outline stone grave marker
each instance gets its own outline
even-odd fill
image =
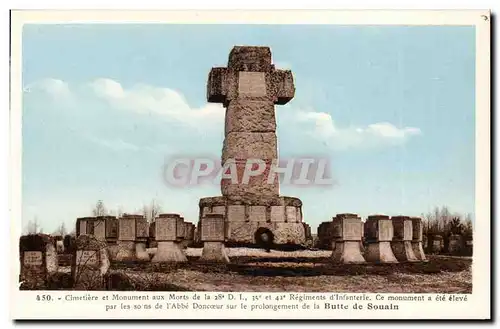
[[[359,217],[355,214],[339,214],[332,220],[332,236],[335,241],[335,248],[332,253],[331,260],[336,263],[364,263],[365,259],[362,255],[360,247],[363,233],[363,223]]]
[[[393,224],[394,236],[391,245],[394,254],[397,260],[401,262],[414,262],[418,261],[413,251],[412,244],[413,234],[413,230],[412,221],[410,217],[406,216],[393,216],[391,219]]]
[[[365,261],[379,263],[396,263],[398,262],[391,248],[391,242],[393,238],[393,225],[389,216],[381,215],[373,215],[368,217],[364,224],[365,240],[368,246],[365,255]]]
[[[223,215],[217,214],[209,214],[201,219],[201,238],[203,245],[202,255],[199,260],[210,262],[229,263],[229,259],[224,246],[225,236],[225,219]]]

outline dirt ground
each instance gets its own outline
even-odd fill
[[[198,261],[201,249],[188,249],[186,253],[190,262],[182,264],[120,263],[113,263],[108,280],[108,290],[153,290],[176,291],[234,291],[279,292],[283,291],[306,292],[358,292],[427,293],[472,293],[472,280],[471,271],[472,257],[428,256],[429,261],[425,263],[342,265],[330,264],[329,259],[330,251],[304,251],[286,252],[272,251],[268,253],[259,249],[229,248],[231,264],[223,265],[206,264]]]

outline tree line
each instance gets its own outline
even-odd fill
[[[98,200],[91,210],[89,214],[94,217],[101,216],[112,216],[121,217],[126,214],[120,206],[115,211],[108,209],[103,200]],[[145,205],[138,211],[133,213],[139,213],[145,217],[150,223],[154,222],[156,217],[157,217],[163,209],[157,200],[153,199],[149,204]],[[24,234],[33,234],[46,233],[40,224],[37,215],[34,219],[29,221],[24,230]],[[57,229],[49,234],[56,236],[75,235],[75,229],[68,231],[64,222],[59,225]]]

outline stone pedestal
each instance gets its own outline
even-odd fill
[[[418,260],[415,255],[413,251],[412,244],[413,235],[412,224],[410,217],[404,216],[395,216],[391,218],[393,225],[394,232],[394,236],[391,245],[394,254],[397,260],[401,262],[417,262]]]
[[[94,233],[94,222],[96,218],[94,217],[80,217],[82,218],[77,218],[76,223],[76,235],[77,237],[81,235],[93,235]]]
[[[411,241],[413,251],[416,258],[421,261],[426,261],[426,257],[424,252],[423,241],[423,228],[422,219],[418,217],[411,217],[412,225],[412,243]]]
[[[201,261],[224,263],[229,263],[229,259],[226,253],[224,244],[225,238],[225,220],[223,215],[215,215],[207,215],[202,218],[201,227],[201,239],[203,243],[203,248],[202,255],[200,258]]]
[[[396,263],[398,262],[391,248],[391,242],[393,238],[393,225],[389,216],[381,215],[373,215],[368,217],[364,225],[365,238],[367,245],[367,249],[365,253],[365,258],[367,262],[382,263]]]
[[[179,243],[178,233],[180,233],[176,226],[181,223],[179,214],[162,214],[155,220],[155,236],[157,243],[157,250],[151,262],[155,263],[162,262],[187,262],[187,259],[183,252]]]
[[[91,236],[85,235],[80,235],[76,241],[76,249],[72,261],[71,273],[73,278],[75,290],[103,290],[105,285],[104,277],[108,270],[110,265],[106,245],[106,243]]]
[[[33,235],[29,235],[21,236],[19,241],[20,261],[20,282],[22,282],[20,289],[25,290],[43,290],[47,289],[50,276],[58,272],[58,262],[57,253],[54,245],[55,241],[45,234],[35,234]]]
[[[362,237],[363,224],[360,218],[355,214],[339,214],[333,219],[332,226],[332,235],[335,242],[335,248],[332,253],[331,258],[332,262],[345,264],[352,263],[365,263],[365,259],[363,257],[360,249],[360,245]]]
[[[432,253],[437,254],[441,253],[444,248],[444,244],[443,237],[440,235],[433,235],[432,238],[432,244],[431,249],[432,247]]]
[[[135,245],[135,252],[137,260],[142,261],[149,261],[150,259],[149,254],[146,250],[146,242],[137,242]]]

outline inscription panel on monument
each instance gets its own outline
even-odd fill
[[[362,234],[362,222],[356,219],[344,219],[343,230],[343,240],[351,240],[356,241],[361,240]]]
[[[135,219],[131,218],[122,218],[120,219],[119,228],[119,240],[126,241],[134,241],[135,239]]]
[[[413,236],[412,223],[412,221],[410,220],[405,220],[403,226],[404,231],[403,234],[403,240],[406,241],[411,241]]]
[[[42,252],[40,251],[27,251],[25,252],[24,253],[24,259],[23,261],[24,265],[33,266],[41,266],[43,263],[42,256]]]
[[[265,73],[261,72],[239,72],[238,83],[238,94],[242,96],[259,97],[266,96],[266,90]]]
[[[204,241],[223,242],[225,239],[225,225],[224,218],[203,218],[201,228],[201,240]]]
[[[99,259],[98,255],[99,251],[95,250],[77,250],[76,259],[77,265],[80,266],[98,266],[99,264]]]
[[[157,242],[158,241],[175,241],[177,233],[176,229],[177,223],[177,219],[175,218],[157,218],[155,224],[155,228],[156,232],[155,233]]]

